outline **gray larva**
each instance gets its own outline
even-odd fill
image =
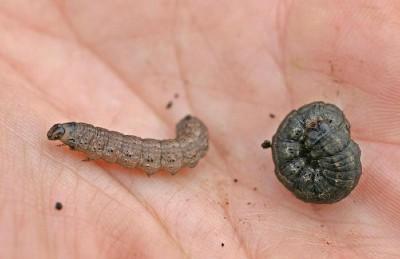
[[[89,160],[102,159],[108,162],[120,164],[125,167],[132,168],[136,167],[141,168],[149,175],[163,169],[173,174],[185,166],[192,167],[196,166],[199,160],[207,154],[208,146],[208,132],[207,128],[202,121],[195,117],[188,115],[176,124],[176,138],[167,140],[145,139],[136,136],[126,135],[84,123],[72,122],[57,124],[51,127],[47,134],[48,140],[59,140],[70,147],[72,149],[86,153]]]
[[[280,182],[298,198],[306,202],[319,203],[334,203],[348,196],[358,183],[362,169],[360,159],[361,152],[359,147],[350,137],[350,124],[341,110],[336,105],[319,102],[314,102],[291,112],[283,120],[272,140],[272,145],[268,140],[262,144],[263,148],[272,147],[272,153],[275,166],[275,173]]]

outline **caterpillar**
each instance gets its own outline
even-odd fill
[[[192,115],[187,115],[176,124],[176,139],[159,140],[147,138],[143,139],[136,136],[128,135],[98,127],[85,123],[75,122],[59,123],[52,126],[47,133],[48,140],[59,140],[64,144],[69,146],[72,150],[81,151],[87,155],[87,160],[91,160],[102,159],[111,163],[115,163],[128,168],[140,168],[144,170],[146,174],[151,175],[162,169],[172,174],[176,173],[182,168],[186,166],[192,168],[196,166],[199,160],[205,156],[208,150],[208,129],[202,121]]]
[[[322,102],[313,102],[289,113],[284,119],[272,139],[272,143],[267,140],[262,144],[263,148],[272,148],[272,154],[275,167],[275,174],[281,183],[298,198],[306,202],[317,203],[332,203],[337,202],[348,196],[358,183],[362,172],[362,168],[360,159],[361,151],[358,145],[350,138],[350,124],[341,110],[335,105]]]

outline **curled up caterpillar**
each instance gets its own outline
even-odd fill
[[[148,139],[143,139],[137,136],[127,135],[88,124],[76,122],[71,122],[56,124],[49,129],[47,136],[49,140],[59,140],[72,149],[83,152],[88,156],[88,160],[102,159],[111,163],[116,163],[125,167],[132,168],[138,167],[142,169],[149,175],[153,174],[162,169],[174,174],[184,167],[195,167],[200,159],[206,155],[208,148],[208,131],[204,123],[194,116],[187,115],[176,124],[176,138],[164,140]]]
[[[262,143],[263,148],[272,148],[272,155],[275,166],[275,174],[281,183],[298,198],[306,202],[327,204],[337,202],[348,196],[357,185],[362,174],[361,151],[357,143],[351,138],[349,122],[342,111],[335,105],[322,102],[313,102],[289,113],[281,123],[271,142],[267,140]]]

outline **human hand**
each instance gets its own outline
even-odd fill
[[[35,2],[9,0],[0,2],[0,56],[0,113],[0,258],[333,258],[399,258],[400,232],[399,182],[397,178],[400,150],[400,89],[398,85],[398,19],[394,1],[339,2],[303,1],[179,1],[175,2],[161,1],[69,1]],[[343,109],[352,126],[352,136],[362,149],[363,174],[357,188],[343,201],[330,205],[315,205],[303,203],[287,191],[276,179],[270,151],[261,150],[260,144],[266,138],[271,138],[280,122],[289,111],[315,100],[330,101]],[[149,178],[139,170],[130,170],[100,161],[83,163],[84,155],[57,146],[46,139],[46,131],[55,122],[80,121],[143,137],[174,138],[174,124],[189,112],[205,121],[210,133],[210,151],[195,169],[185,169],[174,176],[161,172]],[[62,211],[53,207],[57,201],[63,202]],[[165,106],[170,99],[174,104],[169,110]]]

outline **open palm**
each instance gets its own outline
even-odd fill
[[[0,7],[0,258],[323,258],[330,257],[353,258],[394,258],[400,256],[400,181],[398,176],[400,165],[400,38],[399,7],[395,1],[229,1],[77,1],[28,1],[2,0]],[[363,173],[359,184],[349,197],[334,205],[310,205],[296,199],[276,180],[270,152],[261,149],[260,144],[266,138],[271,138],[283,117],[294,108],[316,100],[331,102],[342,108],[352,124],[352,137],[361,145]],[[83,163],[84,155],[59,147],[46,139],[46,130],[56,122],[81,121],[143,137],[162,138],[174,137],[174,123],[189,113],[201,118],[208,126],[210,134],[210,151],[195,169],[183,169],[175,177],[164,172],[148,177],[138,169],[130,170],[100,161]],[[59,201],[63,204],[63,210],[55,210],[54,204]],[[173,107],[165,109],[170,100]]]

